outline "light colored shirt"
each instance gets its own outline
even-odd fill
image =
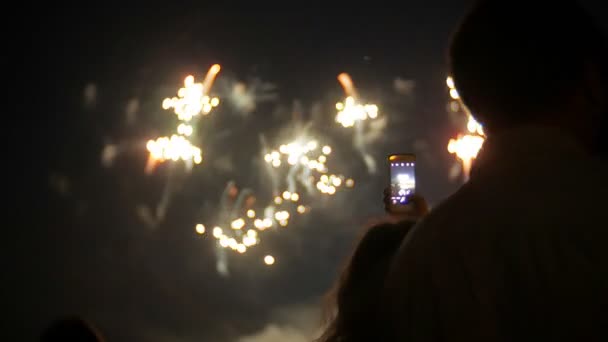
[[[411,342],[420,341],[608,341],[608,168],[605,163],[592,158],[574,140],[554,129],[527,126],[487,140],[473,169],[470,181],[436,208],[410,232],[397,253],[387,280],[385,298],[385,317],[390,340]]]

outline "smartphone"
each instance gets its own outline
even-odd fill
[[[415,171],[416,159],[415,154],[394,154],[388,156],[390,183],[390,188],[389,207],[396,211],[408,205],[408,197],[415,193],[416,187]]]

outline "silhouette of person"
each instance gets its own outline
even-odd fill
[[[605,161],[596,158],[600,128],[608,108],[606,65],[608,58],[606,37],[589,16],[575,1],[513,1],[481,0],[465,17],[453,37],[449,52],[452,76],[461,99],[483,126],[488,137],[472,169],[470,181],[436,208],[412,229],[397,252],[386,283],[382,316],[390,334],[385,340],[404,341],[548,341],[552,340],[591,341],[608,340],[604,314],[608,301],[608,230],[605,217],[605,197],[608,192],[608,167]]]

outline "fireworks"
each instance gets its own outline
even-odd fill
[[[191,163],[198,164],[202,162],[202,150],[187,139],[194,134],[194,128],[190,123],[193,119],[201,114],[206,115],[219,105],[219,98],[215,97],[210,97],[208,93],[215,79],[221,68],[218,64],[214,64],[209,70],[203,83],[196,83],[192,75],[187,76],[184,81],[184,86],[177,91],[177,97],[169,98],[165,98],[162,103],[162,108],[167,110],[172,108],[180,123],[177,127],[177,133],[170,137],[160,137],[154,140],[149,140],[146,146],[149,153],[148,163],[146,167],[147,172],[152,171],[157,163],[170,160],[175,161],[181,160],[191,165]]]
[[[219,98],[215,97],[212,98],[206,95],[205,89],[202,83],[194,83],[194,77],[190,75],[185,78],[184,87],[178,90],[178,97],[168,98],[164,99],[162,105],[163,109],[167,110],[173,108],[174,112],[178,118],[178,120],[188,122],[192,120],[192,118],[201,114],[206,115],[210,113],[214,107],[219,106]]]
[[[331,153],[331,146],[324,146],[320,153],[319,153],[317,140],[302,141],[295,141],[285,145],[281,145],[278,151],[274,150],[267,154],[266,154],[264,158],[266,162],[271,164],[274,168],[278,168],[286,163],[290,166],[295,166],[300,165],[305,168],[322,172],[326,169],[325,164],[327,160],[326,154],[323,151]],[[316,154],[314,157],[311,155]]]
[[[266,203],[256,204],[257,190],[255,196],[251,190],[240,191],[234,186],[235,191],[219,204],[220,209],[214,221],[194,224],[194,233],[203,236],[212,236],[217,246],[218,268],[227,271],[227,251],[231,250],[238,254],[243,254],[260,244],[264,232],[289,230],[290,225],[312,210],[312,203],[320,197],[330,198],[342,190],[355,187],[354,180],[332,170],[332,158],[340,152],[313,135],[309,135],[308,128],[313,127],[312,122],[306,126],[296,128],[297,135],[274,148],[267,147],[263,141],[262,158],[272,180],[272,186],[266,194],[262,193],[259,198],[266,199]],[[202,82],[191,75],[186,77],[174,96],[166,98],[161,103],[162,108],[171,112],[176,118],[172,131],[165,136],[155,137],[147,141],[148,161],[145,172],[150,172],[160,163],[170,163],[166,185],[156,211],[157,223],[162,220],[176,188],[175,181],[180,179],[170,176],[180,168],[174,166],[186,165],[188,172],[193,166],[203,163],[203,149],[195,142],[200,141],[201,121],[221,104],[219,98],[211,96],[210,90],[221,69],[219,65],[213,65]],[[379,108],[375,104],[361,103],[353,83],[348,74],[341,74],[338,78],[346,93],[345,100],[336,104],[337,113],[335,119],[342,127],[353,128],[353,145],[360,151],[369,170],[373,169],[373,157],[365,151],[365,145],[371,141],[366,131],[379,132],[383,118],[379,116]],[[271,254],[263,258],[266,265],[273,265],[276,261]],[[104,154],[111,160],[111,148]]]
[[[340,123],[344,127],[353,127],[357,122],[362,121],[369,119],[374,119],[378,117],[378,107],[373,104],[358,104],[353,97],[349,96],[343,103],[339,102],[335,105],[338,112],[336,116],[336,122]]]
[[[344,102],[339,102],[335,105],[338,111],[335,120],[344,127],[352,127],[359,122],[369,119],[376,119],[378,116],[378,107],[374,104],[360,104],[357,99],[358,97],[353,81],[347,73],[338,74],[338,80],[342,86],[347,96]]]
[[[375,161],[373,157],[367,150],[367,146],[371,141],[380,136],[379,132],[382,128],[383,120],[376,120],[381,125],[363,125],[364,122],[377,119],[379,112],[378,106],[374,104],[363,104],[359,103],[359,98],[353,82],[348,73],[343,73],[338,76],[338,80],[342,86],[347,96],[345,100],[336,104],[337,113],[335,118],[336,122],[346,128],[354,128],[353,145],[358,150],[366,164],[369,173],[375,173],[377,169]]]
[[[312,189],[311,185],[316,183],[316,189],[323,194],[334,195],[339,187],[345,183],[345,177],[341,175],[327,174],[329,170],[326,164],[332,151],[331,146],[325,145],[319,148],[318,140],[305,140],[303,141],[295,141],[285,145],[281,145],[278,151],[272,151],[264,156],[265,161],[275,168],[278,168],[286,163],[290,168],[287,181],[290,188],[282,193],[282,197],[275,198],[275,204],[279,205],[285,201],[298,202],[301,196],[295,191],[295,182],[298,180],[309,189]]]
[[[477,122],[471,114],[467,112],[468,119],[467,124],[467,128],[468,134],[463,135],[459,135],[457,139],[450,139],[447,148],[449,153],[454,154],[461,162],[465,180],[468,180],[469,175],[473,160],[476,158],[485,140],[485,134],[482,125]],[[459,108],[463,107],[459,102],[460,98],[452,77],[447,77],[446,82],[452,99],[451,108]],[[454,102],[458,102],[456,106],[453,105]]]
[[[188,161],[192,160],[196,164],[200,164],[202,161],[201,149],[193,145],[185,137],[178,135],[172,135],[171,138],[163,137],[148,141],[147,146],[151,159],[162,162],[168,160],[177,161],[179,160]]]
[[[272,228],[281,229],[288,227],[291,221],[295,216],[307,213],[311,209],[304,203],[316,194],[335,195],[340,188],[350,188],[354,186],[354,181],[338,174],[330,174],[328,164],[333,151],[332,147],[328,145],[321,145],[317,139],[302,136],[286,144],[280,145],[277,149],[267,150],[263,159],[270,168],[273,178],[279,177],[279,171],[285,175],[286,188],[275,192],[270,203],[262,210],[255,210],[249,207],[244,208],[242,216],[234,217],[229,220],[230,230],[224,230],[219,227],[214,228],[213,235],[221,249],[230,249],[241,254],[260,243],[262,232]],[[274,263],[274,259],[264,260],[267,265]],[[304,187],[304,193],[299,192],[300,186]]]

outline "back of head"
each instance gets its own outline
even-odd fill
[[[102,342],[103,340],[95,328],[83,319],[76,317],[70,317],[62,319],[56,321],[45,331],[41,337],[41,342]]]
[[[376,309],[392,259],[396,253],[402,241],[415,222],[405,222],[394,224],[389,223],[377,225],[368,230],[358,244],[339,280],[331,293],[327,315],[330,321],[328,326],[322,337],[317,341],[328,342],[364,341],[373,340],[378,336],[378,328],[375,324]]]
[[[604,66],[607,45],[605,36],[582,7],[574,1],[560,0],[549,1],[497,0],[481,0],[464,19],[452,39],[449,53],[452,75],[462,101],[491,132],[513,125],[534,122],[563,107],[564,103],[583,85],[588,63]]]

